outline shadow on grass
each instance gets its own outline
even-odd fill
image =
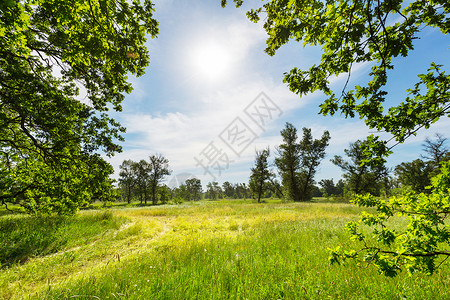
[[[43,256],[57,252],[65,248],[74,246],[88,242],[93,237],[101,233],[110,228],[119,228],[123,220],[113,216],[111,212],[105,211],[96,214],[79,216],[5,216],[0,218],[0,267],[4,268],[17,263],[25,263],[30,257]]]
[[[16,263],[24,262],[30,257],[40,255],[44,255],[55,252],[63,246],[66,241],[58,236],[57,232],[61,225],[65,223],[67,217],[47,217],[13,216],[0,219],[0,263],[2,267],[6,267]]]

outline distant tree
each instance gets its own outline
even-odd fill
[[[275,164],[277,167],[281,177],[283,186],[284,186],[287,192],[287,197],[295,201],[301,201],[300,192],[300,187],[298,177],[298,171],[301,167],[300,154],[300,147],[298,143],[297,129],[291,123],[286,123],[285,128],[280,132],[284,142],[278,147],[278,156],[275,160]]]
[[[433,164],[435,168],[439,168],[442,161],[449,159],[449,150],[445,145],[448,139],[437,132],[435,141],[427,137],[423,145],[423,150],[425,151],[425,155],[422,155],[422,157]]]
[[[313,197],[322,197],[323,195],[322,191],[321,190],[318,186],[314,185],[313,184],[311,191],[312,198]]]
[[[342,187],[340,188],[334,183],[333,179],[324,179],[320,181],[319,184],[321,187],[322,193],[325,193],[330,196],[333,195],[338,195],[342,194]],[[343,183],[342,180],[338,181]]]
[[[181,199],[184,201],[189,201],[191,197],[188,191],[186,184],[182,184],[175,188],[173,192],[174,192],[174,197],[180,199]]]
[[[270,150],[271,149],[267,148],[261,151],[256,151],[255,166],[251,170],[250,180],[249,185],[252,192],[257,198],[259,203],[261,202],[261,198],[266,190],[268,189],[270,181],[275,176],[269,169],[268,158],[270,154]]]
[[[344,180],[340,179],[339,180],[336,184],[337,194],[335,195],[344,195],[345,193],[345,184]]]
[[[431,185],[431,178],[435,175],[439,173],[441,163],[450,159],[450,154],[448,149],[445,144],[448,138],[444,138],[441,134],[436,134],[436,139],[434,140],[427,138],[422,146],[425,153],[421,157],[426,160],[418,159],[411,162],[404,162],[397,166],[396,165],[395,172],[398,180],[402,186],[409,186],[414,192],[421,193],[431,193],[431,189],[426,189],[426,187]]]
[[[367,142],[359,140],[349,145],[349,149],[345,149],[344,151],[351,161],[346,161],[340,156],[336,156],[330,161],[334,164],[340,167],[344,172],[343,176],[345,179],[349,190],[357,194],[366,193],[370,193],[374,195],[380,195],[380,193],[384,183],[384,179],[388,176],[388,171],[384,164],[363,164],[363,161],[368,158],[364,153],[363,148]]]
[[[152,167],[148,162],[144,160],[140,160],[139,162],[136,162],[132,164],[133,173],[135,174],[136,182],[136,187],[137,187],[136,191],[139,197],[141,204],[143,203],[147,204],[149,188],[150,184],[150,172],[152,171]]]
[[[433,164],[424,161],[420,159],[417,159],[411,162],[403,162],[395,167],[395,175],[397,176],[398,180],[402,186],[409,186],[414,192],[421,193],[429,193],[432,191],[430,189],[426,189],[426,187],[431,185],[431,175],[434,169]]]
[[[240,199],[242,198],[244,199],[249,198],[250,192],[248,186],[244,183],[238,183],[234,185],[235,194],[234,198]]]
[[[222,193],[222,190],[218,182],[210,182],[207,184],[207,188],[206,195],[207,193],[207,198],[211,199],[216,200],[220,198]]]
[[[157,196],[157,192],[159,184],[164,178],[166,176],[170,175],[172,171],[169,168],[169,161],[160,154],[156,154],[149,157],[149,163],[151,172],[149,177],[151,197],[153,206],[156,205],[158,200]]]
[[[311,199],[314,182],[314,176],[321,161],[325,155],[325,150],[328,145],[330,137],[329,132],[325,131],[320,140],[313,140],[311,129],[303,128],[303,135],[302,140],[298,142],[297,130],[291,123],[286,123],[286,127],[280,132],[284,142],[278,147],[278,156],[275,160],[275,164],[278,168],[282,181],[283,186],[287,192],[287,197],[295,201],[306,201]]]
[[[320,140],[316,139],[314,140],[311,133],[311,129],[303,128],[303,137],[299,145],[300,151],[301,165],[301,169],[299,173],[300,189],[300,201],[306,201],[312,199],[312,193],[314,186],[314,177],[317,171],[317,169],[321,161],[325,156],[325,150],[328,145],[330,138],[329,132],[327,131],[324,132]]]
[[[233,185],[230,182],[226,181],[222,184],[222,187],[223,193],[225,197],[232,198],[234,196],[235,192]]]
[[[122,193],[123,197],[125,197],[128,203],[131,203],[131,201],[133,194],[133,190],[136,184],[136,175],[134,171],[133,166],[134,162],[131,160],[124,160],[120,166],[119,167],[120,170],[119,175],[119,185],[122,189]]]
[[[171,197],[171,193],[170,189],[167,185],[163,184],[158,189],[159,199],[162,204],[164,204],[168,202]]]
[[[192,200],[197,201],[201,199],[202,193],[202,187],[200,179],[194,178],[190,178],[192,179],[187,179],[185,182],[186,188],[190,198],[185,200]]]

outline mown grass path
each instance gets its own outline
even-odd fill
[[[444,265],[432,278],[418,273],[412,276],[402,274],[395,278],[384,278],[372,267],[358,266],[356,262],[343,266],[331,266],[328,262],[327,248],[342,245],[346,247],[356,247],[343,229],[347,221],[357,218],[360,209],[350,204],[316,203],[282,203],[278,202],[258,204],[240,200],[223,201],[204,201],[177,205],[111,210],[115,224],[102,231],[71,242],[54,253],[30,258],[27,262],[11,266],[0,271],[0,297],[7,299],[118,299],[338,299],[450,299],[450,266]],[[82,211],[81,216],[94,213]],[[104,222],[100,219],[89,226]]]

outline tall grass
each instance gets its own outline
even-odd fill
[[[277,203],[257,204],[239,201],[221,201],[180,205],[116,210],[113,215],[128,218],[128,223],[118,228],[99,235],[87,246],[83,245],[41,258],[32,258],[25,264],[13,266],[0,272],[0,298],[64,299],[299,299],[450,299],[450,267],[444,264],[433,277],[418,274],[410,276],[403,273],[395,278],[385,278],[372,267],[351,262],[344,266],[329,265],[327,248],[336,246],[355,247],[344,230],[346,222],[357,217],[360,209],[348,204],[314,203]],[[34,270],[35,276],[25,276]],[[5,284],[8,274],[11,282]]]
[[[79,215],[75,217],[59,216],[41,216],[37,217],[27,216],[12,216],[0,218],[0,266],[5,267],[28,260],[30,257],[43,256],[87,242],[93,237],[111,228],[118,228],[125,219],[114,218],[111,212],[106,211],[98,214]]]

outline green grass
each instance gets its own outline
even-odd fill
[[[342,245],[346,247],[356,247],[344,230],[345,223],[356,218],[361,210],[350,204],[336,203],[282,203],[275,201],[259,204],[241,200],[203,201],[174,206],[167,205],[154,207],[119,209],[114,210],[109,220],[115,220],[116,225],[84,234],[80,233],[100,221],[93,221],[65,230],[73,234],[73,241],[68,241],[50,255],[43,253],[31,257],[24,263],[16,263],[0,272],[0,298],[64,299],[314,299],[450,299],[450,265],[444,265],[431,277],[420,274],[409,275],[403,272],[397,278],[387,278],[378,274],[376,268],[357,265],[355,261],[343,266],[329,265],[327,248]],[[87,211],[79,214],[75,220],[98,216]]]
[[[48,216],[32,217],[23,215],[19,216],[11,216],[0,218],[0,266],[4,268],[16,263],[25,262],[32,257],[39,256],[44,256],[64,249],[69,248],[88,242],[92,238],[104,232],[109,229],[117,229],[125,220],[125,218],[114,218],[112,213],[106,211],[102,213],[79,215],[74,217],[60,216]]]

